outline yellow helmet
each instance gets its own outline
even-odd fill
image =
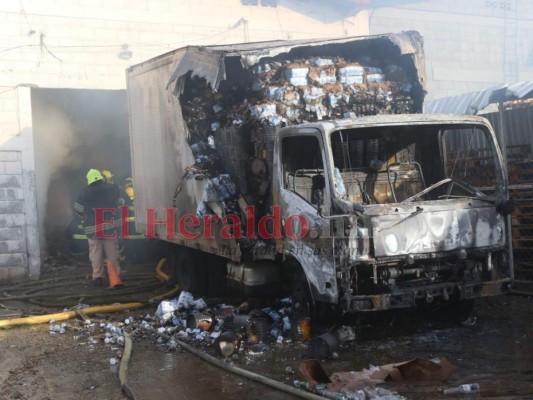
[[[128,186],[125,188],[125,192],[128,197],[133,201],[134,199],[134,190],[132,186]]]
[[[87,174],[86,177],[88,185],[100,180],[103,180],[103,177],[99,170],[95,169],[90,169]]]
[[[101,173],[107,182],[111,182],[112,181],[114,176],[111,171],[107,170],[102,170]]]

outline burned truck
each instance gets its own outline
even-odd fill
[[[165,242],[174,278],[184,290],[201,293],[226,287],[253,295],[284,292],[291,294],[294,308],[303,314],[315,312],[364,312],[442,303],[459,305],[476,298],[506,292],[513,275],[510,253],[506,170],[493,130],[486,120],[476,117],[421,114],[425,89],[423,40],[416,31],[395,34],[322,40],[277,41],[216,46],[191,46],[173,51],[127,69],[133,175],[136,187],[137,230]]]

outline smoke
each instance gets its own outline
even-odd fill
[[[67,243],[65,233],[73,215],[72,208],[78,194],[87,184],[85,177],[87,170],[91,168],[111,170],[115,176],[115,184],[131,175],[126,93],[121,91],[59,89],[32,89],[32,96],[37,196],[39,218],[42,243],[47,243],[47,249],[49,253],[65,252]]]

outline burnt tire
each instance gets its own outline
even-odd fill
[[[195,295],[201,295],[205,294],[207,286],[207,280],[204,262],[204,256],[199,252],[181,248],[175,248],[169,256],[171,271],[171,283],[179,285],[181,290],[189,292]]]
[[[293,320],[297,323],[300,319],[310,318],[313,335],[318,335],[327,332],[338,322],[340,315],[337,308],[333,305],[321,302],[313,302],[307,281],[301,277],[294,282],[292,292]]]
[[[210,296],[222,296],[226,295],[228,290],[227,285],[227,260],[223,259],[223,258],[207,254],[204,259],[206,278],[206,294]]]
[[[313,306],[312,299],[310,294],[308,285],[306,281],[302,279],[296,279],[293,285],[291,297],[292,298],[293,316],[293,320],[298,321],[301,319],[308,318],[313,319]]]

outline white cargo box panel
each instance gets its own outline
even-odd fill
[[[158,238],[226,257],[238,259],[239,253],[234,240],[223,239],[218,236],[212,239],[202,238],[202,227],[186,229],[192,232],[199,232],[198,238],[188,239],[179,235],[178,220],[186,215],[196,215],[197,207],[201,203],[208,180],[183,179],[185,168],[195,163],[192,151],[187,141],[187,129],[184,123],[178,97],[166,90],[167,84],[175,69],[176,63],[184,53],[180,51],[166,54],[150,61],[130,68],[128,72],[128,88],[131,150],[132,154],[132,168],[136,192],[135,202],[137,231],[148,234],[147,217],[147,209],[157,209],[157,220],[165,220],[167,216],[167,209],[176,209],[175,237],[167,237],[167,225],[157,224],[155,230]],[[213,235],[219,231],[213,221]]]

